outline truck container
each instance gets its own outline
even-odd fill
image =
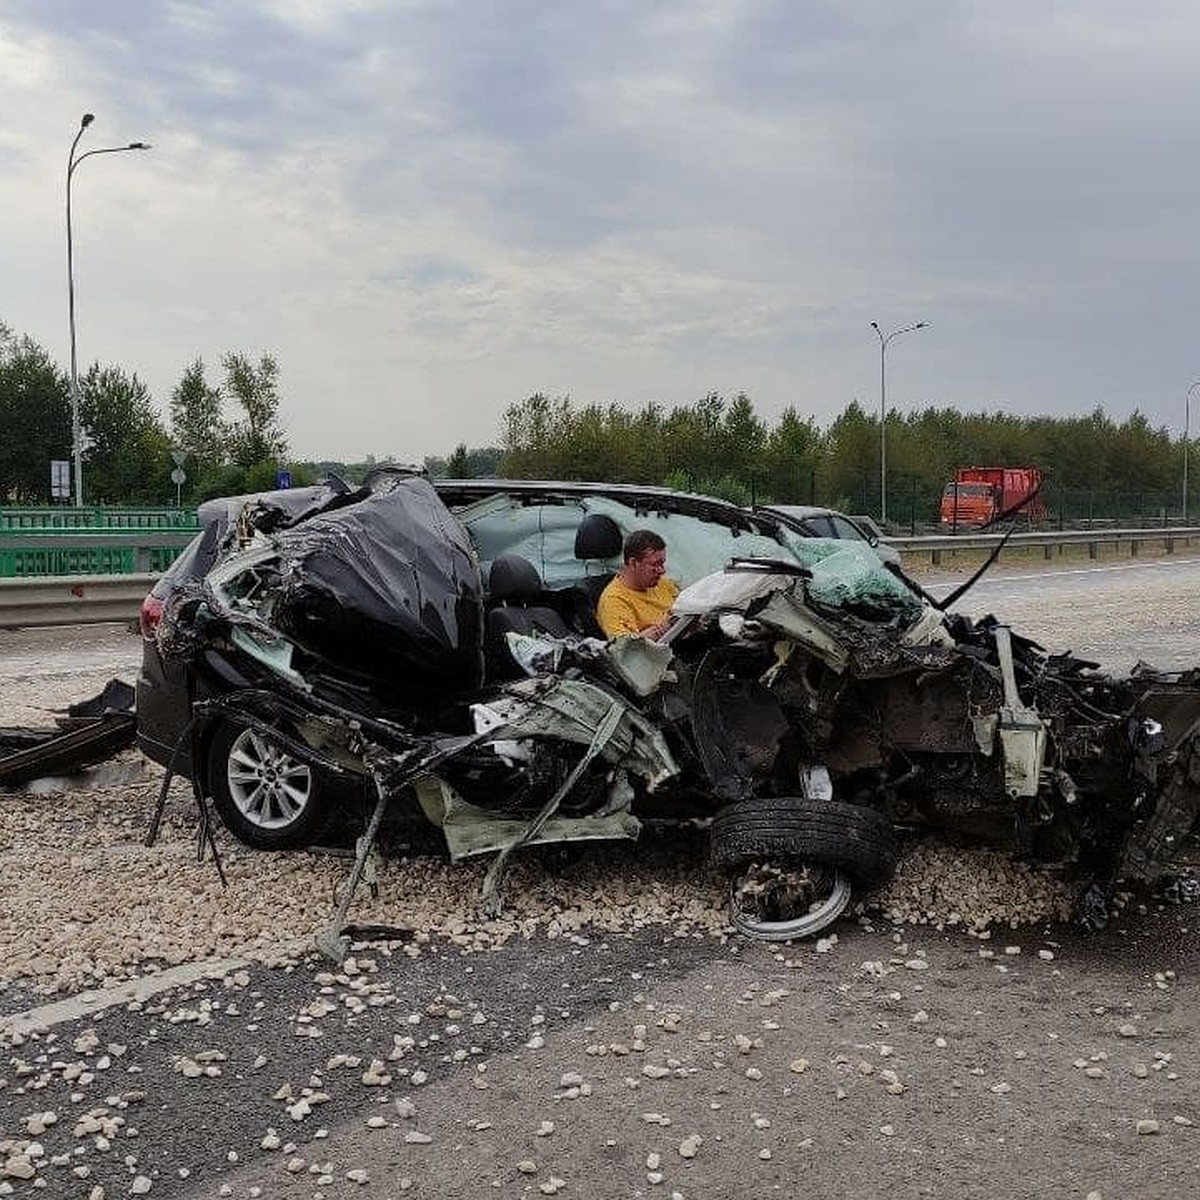
[[[941,499],[940,522],[944,528],[978,528],[988,525],[1002,514],[1018,510],[1017,514],[1031,523],[1044,519],[1045,509],[1039,492],[1042,482],[1041,470],[1035,467],[968,467],[957,470],[954,480],[946,485]]]

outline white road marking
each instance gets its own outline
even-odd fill
[[[94,1014],[116,1006],[143,1000],[160,992],[207,978],[219,978],[249,965],[249,959],[229,958],[182,964],[102,989],[91,990],[59,1001],[52,1002],[21,1012],[0,1017],[0,1036],[13,1033],[24,1034]]]
[[[976,587],[1018,584],[1025,581],[1120,571],[1156,569],[1200,565],[1200,559],[1175,559],[1171,561],[1136,562],[1090,567],[1066,568],[1058,570],[1031,572],[990,578],[986,576],[977,583]],[[942,581],[930,581],[930,588],[937,587],[949,590],[958,585]]]

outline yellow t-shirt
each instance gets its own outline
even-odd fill
[[[597,620],[608,638],[637,633],[657,623],[666,615],[680,590],[678,584],[664,576],[651,590],[639,591],[628,586],[617,576],[605,587],[597,603]]]

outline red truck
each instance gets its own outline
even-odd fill
[[[1043,519],[1046,511],[1039,492],[1042,482],[1041,470],[1035,467],[968,467],[957,470],[954,480],[946,485],[941,499],[940,520],[943,527],[949,528],[985,526],[1004,513],[1017,508],[1027,501],[1020,509],[1020,516],[1031,522]]]

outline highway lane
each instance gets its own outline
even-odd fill
[[[1074,566],[1022,567],[996,567],[954,606],[956,610],[977,618],[991,613],[1054,652],[1069,650],[1098,661],[1107,669],[1124,673],[1140,660],[1171,671],[1200,665],[1200,557],[1172,558]],[[943,597],[969,575],[965,570],[952,578],[947,574],[925,576],[924,585],[933,595]]]

